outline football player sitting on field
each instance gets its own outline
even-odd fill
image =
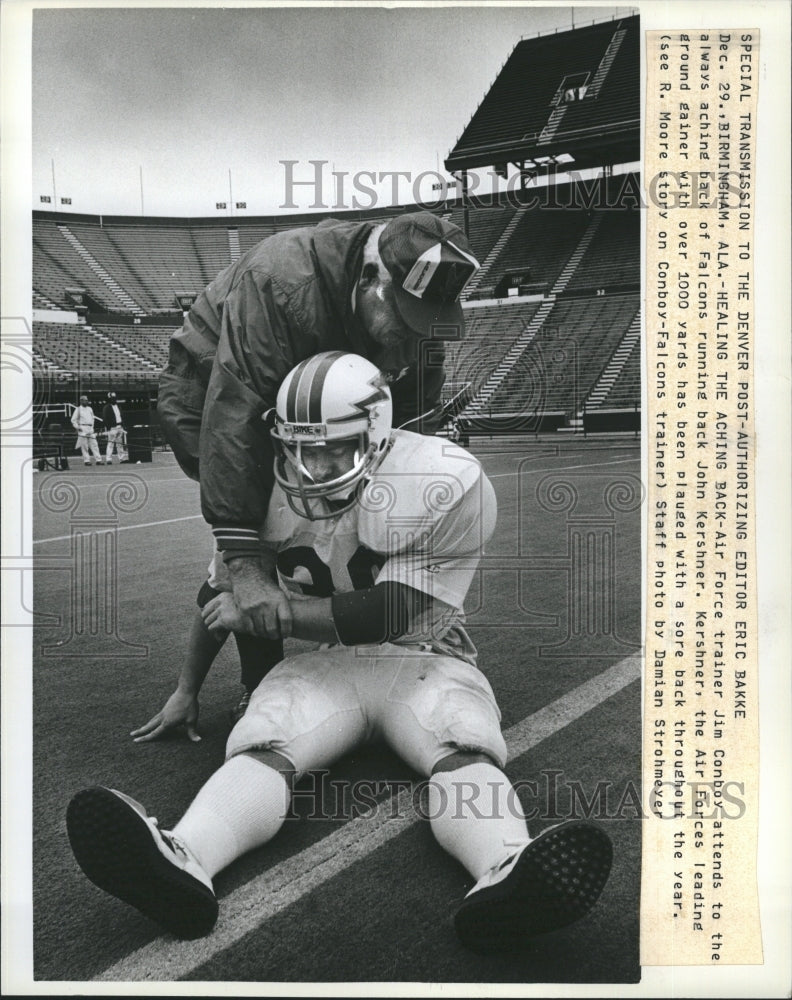
[[[451,443],[391,428],[391,396],[374,365],[353,354],[329,351],[302,362],[283,381],[271,420],[276,453],[276,481],[261,539],[277,549],[278,575],[292,605],[295,637],[320,643],[318,650],[285,658],[257,686],[248,708],[229,736],[225,762],[208,780],[172,831],[161,830],[138,802],[103,786],[84,789],[72,799],[67,812],[68,834],[79,865],[96,885],[142,911],[180,938],[209,934],[218,914],[212,878],[241,855],[268,842],[279,830],[289,809],[292,784],[310,770],[323,769],[364,742],[382,739],[428,782],[428,816],[435,839],[465,867],[475,883],[455,914],[455,926],[462,943],[480,952],[510,950],[523,945],[528,937],[563,927],[590,911],[608,878],[612,853],[610,841],[598,825],[582,822],[562,823],[532,840],[515,791],[503,771],[506,755],[499,710],[489,683],[475,665],[476,652],[463,626],[463,602],[496,517],[495,493],[475,457]],[[209,629],[244,631],[247,625],[228,592],[209,602],[203,612]]]

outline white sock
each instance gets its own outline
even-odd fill
[[[280,828],[288,810],[291,794],[283,775],[267,765],[244,754],[232,758],[221,766],[207,781],[172,832],[192,850],[210,878],[244,853],[269,841]]]
[[[504,773],[492,764],[474,763],[451,771],[441,771],[433,774],[429,783],[429,815],[432,830],[439,844],[461,863],[477,881],[486,873],[530,841],[525,818],[516,792]]]

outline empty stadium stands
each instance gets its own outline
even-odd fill
[[[629,328],[639,309],[639,296],[634,294],[562,299],[557,300],[529,344],[514,362],[487,401],[485,411],[489,414],[508,414],[535,408],[542,412],[561,412],[571,418],[579,411],[610,358]],[[474,401],[470,408],[471,413],[481,412]]]
[[[33,345],[36,352],[43,360],[57,366],[60,370],[85,373],[110,373],[114,372],[151,377],[161,369],[160,365],[146,358],[139,352],[118,342],[106,333],[87,324],[74,324],[33,322]]]
[[[153,307],[154,303],[145,281],[134,269],[123,255],[105,227],[85,222],[69,222],[68,229],[84,248],[100,261],[131,299],[137,304],[138,308],[128,310],[134,313],[141,313]]]
[[[45,296],[61,309],[69,307],[65,292],[66,288],[81,288],[90,293],[97,302],[109,310],[114,308],[122,309],[123,305],[69,244],[54,221],[36,219],[34,213],[33,238],[33,280],[34,290]]]
[[[117,346],[153,364],[158,372],[167,364],[169,339],[176,329],[176,325],[164,326],[155,326],[147,325],[143,327],[113,325],[96,323],[94,328]]]
[[[620,344],[609,363],[614,362],[614,368],[618,366],[618,372],[610,385],[603,377],[595,387],[586,403],[587,410],[601,410],[635,408],[639,407],[641,402],[641,345],[639,333],[627,343],[628,337]],[[618,357],[618,353],[624,349],[626,356],[623,360]]]
[[[201,264],[197,248],[189,225],[178,226],[160,225],[152,221],[145,225],[133,224],[123,224],[114,221],[106,226],[110,238],[119,251],[145,284],[156,307],[173,309],[176,293],[187,291],[200,291],[215,275],[207,278]]]
[[[638,395],[640,344],[623,340],[638,311],[638,294],[612,294],[639,282],[639,214],[627,207],[600,208],[590,189],[582,199],[571,185],[559,185],[553,194],[557,209],[538,204],[523,208],[508,203],[487,207],[452,207],[444,215],[468,230],[471,245],[484,266],[478,294],[490,292],[505,275],[517,273],[544,297],[465,304],[467,334],[464,342],[447,344],[447,397],[470,382],[480,390],[467,412],[497,414],[537,405],[572,416],[584,403],[590,408],[633,406]],[[151,327],[152,314],[174,309],[176,292],[198,293],[220,270],[267,235],[290,227],[288,217],[264,224],[242,220],[184,220],[183,224],[154,220],[102,221],[81,217],[62,224],[47,218],[34,219],[34,305],[43,312],[67,307],[65,288],[81,286],[106,313],[87,324],[35,323],[34,345],[42,370],[153,379],[167,361],[168,341],[177,323],[175,317]],[[113,312],[131,314],[130,299],[138,313],[149,313],[144,326],[112,321]],[[609,378],[594,396],[592,391],[610,363]],[[615,178],[608,183],[609,199],[617,189]],[[575,297],[595,289],[601,290],[598,296]],[[623,357],[613,358],[621,341]]]
[[[633,209],[596,207],[591,192],[579,200],[570,185],[559,185],[553,196],[561,208],[501,206],[468,208],[466,220],[460,206],[444,214],[459,226],[467,225],[471,246],[485,266],[479,292],[491,291],[504,275],[518,273],[545,296],[465,304],[467,334],[464,342],[447,344],[447,397],[469,383],[480,389],[467,412],[497,414],[539,405],[572,416],[585,402],[590,409],[635,405],[640,346],[632,341],[621,349],[626,357],[613,358],[638,310],[637,294],[610,294],[639,282],[639,213]],[[102,222],[81,217],[66,224],[38,218],[34,226],[34,305],[41,311],[66,308],[65,288],[82,286],[108,314],[87,324],[34,323],[34,346],[42,370],[153,379],[167,361],[168,341],[178,321],[174,318],[151,327],[152,314],[174,309],[176,291],[196,293],[234,258],[277,229],[290,228],[287,218],[263,225],[245,220],[185,220],[182,225],[144,220]],[[138,311],[150,313],[143,326],[111,320],[113,312],[131,314],[130,298]],[[610,362],[612,370],[607,383],[587,404],[586,400]],[[609,294],[574,298],[593,289],[605,289]]]
[[[467,305],[464,310],[466,330],[464,341],[449,343],[446,348],[446,395],[450,397],[467,384],[479,385],[514,345],[539,309],[540,303],[536,301],[483,306]]]
[[[606,288],[621,285],[638,285],[640,281],[640,213],[636,210],[614,210],[597,213],[601,222],[584,258],[580,263],[567,286],[568,290],[588,288]]]
[[[504,276],[512,272],[524,272],[530,282],[550,289],[585,231],[589,221],[584,210],[546,211],[537,208],[522,214],[514,232],[494,264],[484,278],[487,284],[496,286]]]
[[[630,18],[612,25],[611,41],[618,46],[613,58],[596,91],[590,87],[583,100],[571,102],[567,105],[563,124],[556,134],[556,139],[579,142],[584,137],[618,129],[636,128],[640,119],[640,90],[636,69],[640,61],[640,35],[637,18]]]

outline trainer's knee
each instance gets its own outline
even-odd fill
[[[443,758],[435,764],[432,770],[432,774],[440,772],[452,771],[476,763],[482,763],[492,765],[496,767],[501,767],[490,755],[480,751],[457,750]]]
[[[250,757],[262,763],[281,774],[289,787],[292,787],[296,775],[296,771],[291,761],[283,755],[271,749],[252,749],[244,751],[241,755]]]

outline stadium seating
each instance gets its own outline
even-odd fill
[[[160,366],[142,357],[140,353],[121,345],[102,332],[87,325],[33,322],[33,345],[36,352],[41,358],[66,371],[90,373],[101,372],[114,372],[147,375],[157,371]]]
[[[176,325],[166,326],[115,326],[107,324],[95,324],[95,329],[103,334],[115,344],[124,349],[132,352],[154,364],[159,370],[167,364],[169,339],[176,329]]]
[[[480,262],[489,261],[473,293],[479,300],[492,295],[505,274],[520,274],[531,290],[553,296],[482,303],[472,300],[465,303],[467,334],[463,342],[446,344],[446,398],[468,384],[489,384],[478,412],[498,414],[536,405],[539,385],[542,408],[573,416],[587,399],[621,342],[625,343],[591,403],[590,409],[631,408],[639,397],[640,347],[624,336],[638,309],[638,295],[627,291],[639,283],[639,214],[631,204],[609,208],[624,180],[615,176],[607,182],[608,198],[604,205],[593,190],[562,183],[553,190],[552,202],[562,208],[548,209],[540,188],[528,191],[538,202],[527,208],[505,198],[498,205],[452,203],[440,214],[461,227],[467,226],[470,243]],[[66,287],[82,287],[107,314],[87,324],[34,324],[34,349],[38,371],[138,379],[149,386],[166,362],[169,338],[178,322],[178,313],[159,325],[115,323],[107,316],[131,313],[130,300],[138,314],[174,313],[176,293],[197,293],[223,269],[266,236],[300,225],[315,224],[322,216],[188,220],[105,219],[34,212],[34,307],[43,312],[70,307],[64,294]],[[523,351],[524,331],[541,307],[544,324]],[[603,289],[608,294],[575,298],[584,290]],[[389,215],[381,210],[369,214],[376,223]],[[366,213],[349,213],[357,222]]]
[[[114,221],[106,226],[111,239],[130,266],[149,290],[154,305],[159,308],[174,308],[176,294],[183,292],[200,292],[215,275],[207,276],[208,272],[201,268],[199,254],[189,225],[176,226],[160,225],[154,222],[143,224],[122,224]]]
[[[81,222],[69,222],[68,229],[86,250],[95,258],[140,308],[141,312],[150,310],[155,304],[145,283],[133,269],[104,226]]]
[[[590,220],[587,212],[581,208],[569,208],[562,210],[545,210],[538,206],[525,212],[522,216],[508,242],[484,278],[488,285],[496,286],[505,275],[514,272],[524,272],[531,284],[543,286],[549,291],[586,230]]]
[[[533,341],[516,362],[488,402],[487,412],[493,414],[519,412],[529,406],[539,406],[542,412],[562,412],[571,416],[579,410],[617,346],[625,334],[639,307],[638,294],[559,299]]]
[[[40,220],[34,216],[33,233],[33,287],[57,304],[59,308],[67,308],[65,289],[71,287],[82,288],[92,296],[96,302],[108,309],[126,309],[125,304],[95,273],[68,242],[54,221]]]
[[[561,127],[556,135],[563,137],[593,135],[606,127],[613,128],[619,124],[638,121],[640,116],[640,91],[634,68],[640,64],[640,32],[637,18],[629,18],[611,25],[611,36],[617,30],[624,30],[624,35],[613,62],[604,78],[601,88],[595,99],[587,99],[569,104]]]
[[[493,207],[471,208],[468,215],[469,221],[469,231],[468,238],[473,251],[480,263],[482,263],[512,219],[516,210],[515,206],[506,204]],[[462,220],[451,219],[458,225],[462,226]]]
[[[229,234],[229,227],[220,227],[215,224],[208,224],[203,226],[193,225],[190,230],[201,270],[207,284],[232,262]]]
[[[542,46],[536,46],[532,40],[521,41],[482,102],[473,118],[458,140],[457,146],[468,149],[518,141],[527,133],[539,134],[547,121],[550,103],[563,77],[569,72],[575,72],[583,66],[592,46],[597,45],[604,51],[612,32],[611,24],[599,25],[599,32],[589,32],[586,39],[567,49],[559,44],[557,37],[547,36]],[[525,100],[530,92],[530,102]]]
[[[464,311],[465,319],[465,339],[459,343],[450,342],[446,347],[446,395],[449,397],[471,382],[475,385],[500,362],[538,310],[539,301],[483,306],[467,304]]]
[[[593,408],[600,410],[633,408],[640,407],[641,399],[641,347],[640,340],[636,340],[619,375],[604,399]]]
[[[59,309],[58,304],[48,297],[34,288],[33,291],[33,308],[38,310],[51,311]]]
[[[568,290],[587,288],[607,288],[615,285],[638,284],[640,280],[640,215],[637,210],[613,210],[600,212],[601,224],[584,257],[567,286]]]

